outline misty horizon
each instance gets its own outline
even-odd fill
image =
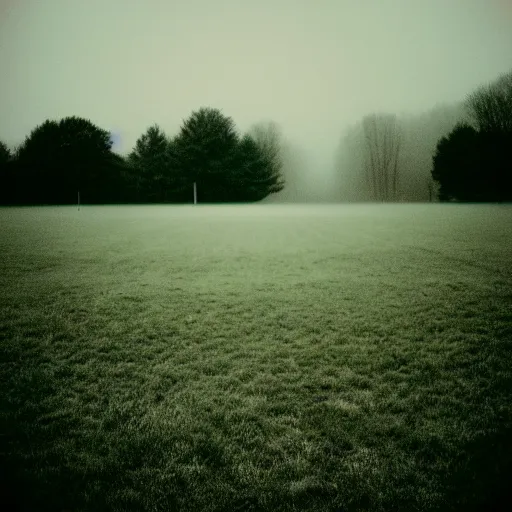
[[[322,1],[311,4],[284,1],[242,5],[228,0],[212,3],[198,0],[179,5],[155,0],[129,5],[119,0],[80,2],[49,0],[43,4],[29,1],[7,0],[0,12],[0,62],[7,76],[0,102],[0,139],[12,147],[21,143],[32,130],[47,119],[58,119],[76,115],[87,119],[115,135],[114,151],[125,156],[148,127],[157,124],[171,137],[177,134],[184,120],[203,106],[217,109],[233,119],[240,134],[258,122],[273,121],[279,126],[295,163],[312,190],[311,196],[325,197],[337,181],[336,152],[348,129],[368,114],[384,112],[406,117],[428,112],[440,105],[459,105],[471,91],[512,68],[512,6],[501,0],[471,0],[416,2],[401,0],[381,2]]]

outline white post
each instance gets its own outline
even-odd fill
[[[80,211],[80,193],[78,190],[78,211]]]
[[[197,204],[197,189],[196,182],[194,182],[194,204]]]

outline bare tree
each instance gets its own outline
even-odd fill
[[[401,137],[396,115],[392,114],[372,114],[363,118],[362,125],[366,143],[365,164],[367,181],[373,200],[385,201],[396,200],[398,196],[398,182],[399,166],[398,166]]]
[[[431,177],[432,161],[438,140],[449,133],[458,122],[469,121],[466,110],[462,103],[452,104],[439,104],[425,112],[398,116],[399,140],[398,155],[393,160],[388,181],[388,186],[395,198],[408,201],[428,201],[430,196],[428,181]],[[364,201],[373,200],[378,196],[373,192],[378,190],[378,173],[372,171],[371,155],[369,151],[362,120],[346,128],[335,154],[335,165],[340,177],[340,194],[345,201]],[[372,123],[367,121],[367,132],[374,133]],[[388,128],[388,142],[393,131]],[[436,193],[434,188],[433,196],[435,199]],[[376,121],[378,127],[380,121]],[[374,187],[374,177],[376,182]]]
[[[483,86],[468,96],[466,103],[466,107],[478,130],[488,132],[512,132],[512,71],[500,76],[497,80],[489,85]]]

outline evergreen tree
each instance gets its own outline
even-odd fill
[[[197,183],[198,197],[198,202],[219,202],[231,200],[232,193],[230,188],[239,138],[232,119],[223,115],[219,110],[210,108],[202,108],[198,111],[193,113],[183,124],[180,131],[173,144],[173,154],[177,164],[182,181],[182,190],[190,189],[190,199],[192,199],[193,182]]]
[[[23,191],[24,202],[44,204],[68,204],[76,202],[78,190],[83,202],[108,202],[108,190],[115,179],[112,168],[108,164],[112,155],[110,150],[112,143],[108,132],[97,127],[88,120],[74,116],[62,119],[60,122],[48,120],[35,128],[18,149],[15,156],[17,175],[24,183]]]
[[[185,121],[178,136],[173,140],[172,151],[179,172],[180,180],[177,190],[188,192],[186,196],[192,198],[193,183],[197,182],[198,202],[219,202],[258,201],[270,194],[282,190],[284,184],[281,174],[282,160],[277,132],[268,132],[260,127],[255,132],[255,136],[246,135],[240,140],[232,119],[223,115],[218,109],[202,108]]]
[[[232,179],[233,201],[258,201],[264,198],[270,194],[282,190],[283,184],[278,170],[268,156],[251,136],[247,134],[243,137],[238,146],[236,171],[232,174]]]
[[[137,141],[134,149],[128,157],[135,173],[136,187],[140,201],[157,202],[168,202],[170,195],[172,166],[172,162],[170,150],[170,142],[165,134],[156,123],[148,129]]]
[[[253,126],[249,132],[249,134],[256,144],[263,158],[266,165],[263,171],[267,176],[274,176],[268,183],[267,195],[279,192],[284,189],[285,181],[283,174],[284,156],[284,150],[281,132],[276,123],[272,122],[260,123]]]
[[[479,142],[478,133],[473,127],[465,123],[458,123],[448,136],[442,137],[437,145],[433,161],[432,178],[439,183],[439,200],[444,201],[454,200],[467,201],[477,201],[482,192],[479,173],[478,151],[476,150]]]
[[[464,123],[458,124],[447,137],[443,137],[438,143],[433,161],[432,177],[440,184],[439,195],[441,200],[455,199],[462,201],[512,201],[512,72],[502,76],[489,86],[481,87],[469,96],[465,103],[474,126]]]

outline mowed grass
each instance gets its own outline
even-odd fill
[[[25,511],[370,511],[491,510],[494,503],[511,497],[512,423],[512,205],[422,205],[234,206],[161,206],[6,208],[0,210],[1,360],[1,451],[5,492]]]

